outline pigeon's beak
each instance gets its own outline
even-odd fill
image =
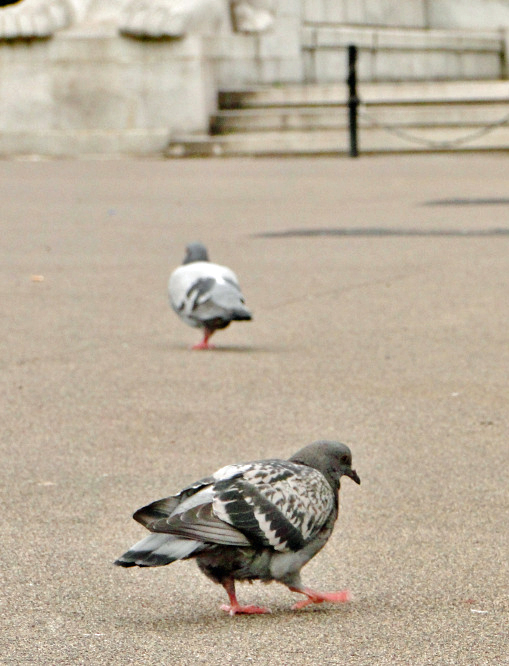
[[[359,485],[361,482],[360,478],[355,470],[351,469],[352,468],[349,468],[345,469],[344,474],[348,476]]]

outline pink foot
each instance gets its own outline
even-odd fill
[[[243,606],[238,603],[235,592],[235,583],[233,579],[225,579],[222,584],[229,597],[230,605],[222,605],[220,610],[227,612],[232,616],[239,614],[263,614],[270,613],[270,609],[256,606]]]
[[[315,603],[319,604],[324,602],[337,603],[345,603],[351,600],[351,593],[347,590],[335,592],[327,592],[323,593],[305,588],[302,590],[294,590],[302,593],[306,595],[308,599],[295,603],[292,607],[293,610],[299,610],[311,604]]]
[[[194,350],[206,350],[215,349],[213,348],[215,347],[208,342],[213,333],[214,332],[207,329],[204,329],[204,336],[201,342],[200,342],[196,344],[191,348]]]
[[[270,609],[262,607],[254,606],[243,606],[236,604],[238,605],[223,605],[219,608],[224,611],[227,612],[232,616],[239,614],[266,614],[271,612]]]
[[[206,342],[202,341],[202,342],[196,344],[191,347],[192,350],[211,350],[215,348],[215,346]]]

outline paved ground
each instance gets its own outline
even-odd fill
[[[462,155],[339,160],[111,161],[0,162],[1,286],[2,490],[0,664],[207,664],[508,665],[509,551],[508,506],[509,237],[489,230],[509,227],[507,156]],[[272,616],[230,618],[217,609],[226,596],[187,562],[156,570],[122,570],[110,563],[145,532],[129,516],[140,505],[165,495],[228,462],[287,455],[316,438],[336,438],[350,444],[362,486],[343,481],[340,523],[327,548],[305,569],[305,581],[327,590],[349,587],[355,598],[351,604],[290,611],[294,595],[279,585],[240,587],[241,601],[271,605]],[[179,322],[166,303],[166,282],[171,268],[180,263],[185,243],[198,238],[208,244],[212,258],[235,268],[256,319],[217,334],[215,353],[187,351],[199,335]],[[267,232],[316,228],[351,229],[348,236],[258,236]],[[390,236],[366,233],[369,228],[409,232]]]

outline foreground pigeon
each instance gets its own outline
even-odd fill
[[[329,441],[318,441],[303,448],[287,460],[274,459],[229,465],[187,487],[175,495],[152,503],[136,511],[133,517],[153,533],[135,545],[114,563],[120,566],[152,567],[165,565],[179,559],[195,558],[200,569],[210,578],[224,587],[231,603],[221,607],[232,615],[240,613],[250,614],[271,612],[267,608],[240,605],[235,595],[235,581],[278,581],[293,591],[305,595],[306,599],[294,604],[293,609],[300,609],[312,603],[349,601],[348,591],[322,593],[304,586],[301,581],[300,570],[325,544],[331,535],[338,513],[338,496],[341,476],[346,475],[360,485],[359,477],[353,468],[350,449],[345,444]]]
[[[251,320],[252,316],[247,308],[236,276],[229,268],[210,262],[206,248],[200,243],[190,243],[186,249],[186,254],[183,264],[171,274],[168,285],[169,298],[171,306],[183,321],[189,325],[203,329],[205,338],[192,349],[212,349],[208,341],[214,331],[227,327],[231,321]]]

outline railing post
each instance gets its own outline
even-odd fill
[[[348,91],[348,112],[349,120],[350,156],[355,157],[359,156],[358,147],[358,117],[357,113],[358,109],[359,101],[357,94],[357,77],[356,66],[358,50],[355,45],[348,45],[348,75],[347,79]]]

